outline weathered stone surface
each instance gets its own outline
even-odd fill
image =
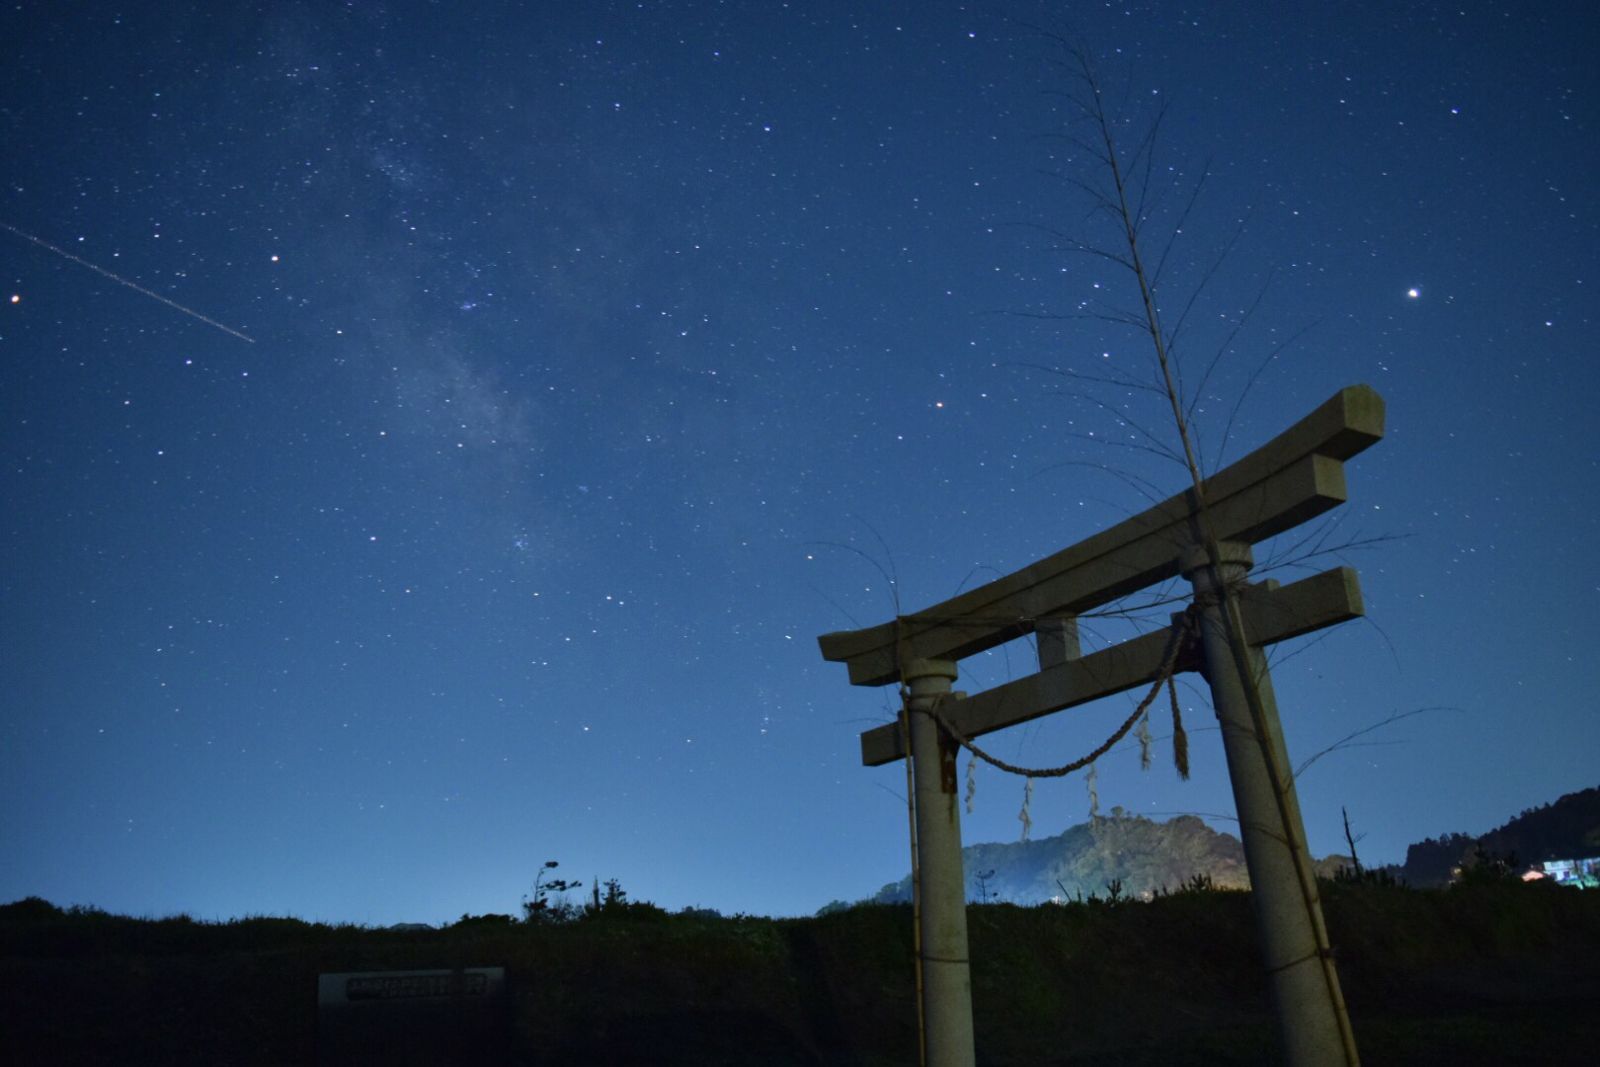
[[[830,633],[817,638],[825,660],[847,663],[852,685],[883,685],[899,680],[898,664],[912,659],[961,659],[1031,632],[1039,619],[1080,614],[1177,574],[1181,552],[1197,540],[1193,491],[1185,491],[1122,523],[997,580],[899,620],[860,630]],[[1204,483],[1212,532],[1219,541],[1254,543],[1297,526],[1347,500],[1342,462],[1382,439],[1385,403],[1372,388],[1360,384],[1343,390],[1279,436],[1213,476]]]

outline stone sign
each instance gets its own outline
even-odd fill
[[[509,1007],[504,967],[474,967],[450,969],[339,973],[318,975],[318,1063],[323,1064],[475,1064],[504,1061],[509,1049]]]

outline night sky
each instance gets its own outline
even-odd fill
[[[1203,4],[1016,5],[901,3],[201,4],[15,4],[0,16],[0,285],[0,896],[210,919],[261,913],[379,924],[515,911],[544,860],[666,906],[794,915],[869,894],[908,870],[903,768],[862,768],[857,735],[894,714],[894,691],[852,688],[814,639],[922,608],[1074,543],[1148,506],[1139,478],[1177,493],[1184,471],[1130,447],[1125,416],[1164,428],[1148,398],[1039,370],[1149,372],[1148,342],[1089,314],[1137,305],[1126,275],[1102,260],[1056,252],[1042,227],[1104,239],[1083,195],[1048,170],[1097,181],[1093,163],[1062,138],[1071,83],[1035,21],[1090,47],[1131,145],[1161,106],[1149,233],[1164,236],[1203,169],[1210,174],[1170,258],[1163,305],[1175,316],[1245,224],[1189,316],[1180,350],[1190,386],[1224,352],[1196,407],[1209,465],[1238,459],[1348,384],[1370,383],[1388,399],[1388,437],[1346,465],[1352,500],[1311,533],[1350,550],[1310,562],[1359,568],[1369,618],[1276,649],[1273,677],[1297,763],[1384,719],[1418,711],[1321,757],[1299,779],[1312,850],[1343,851],[1343,805],[1368,863],[1400,861],[1407,843],[1448,831],[1478,831],[1600,779],[1597,371],[1596,16],[1583,5]],[[1098,763],[1099,804],[1157,817],[1195,811],[1227,830],[1232,799],[1204,688],[1187,679],[1194,777],[1179,782],[1162,742],[1149,772],[1128,743]],[[1131,694],[989,737],[999,756],[1045,766],[1082,756],[1129,713]],[[1022,782],[982,769],[966,842],[1016,839]],[[1081,774],[1034,790],[1033,836],[1055,834],[1090,814]],[[977,691],[1031,670],[1027,641],[966,661],[958,688]],[[1085,622],[1091,649],[1133,629]]]

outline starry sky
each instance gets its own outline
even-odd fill
[[[1238,458],[1350,383],[1371,383],[1388,401],[1388,437],[1346,465],[1352,500],[1314,533],[1360,571],[1369,618],[1274,650],[1274,678],[1291,753],[1307,766],[1299,785],[1313,851],[1343,851],[1343,805],[1368,863],[1400,861],[1409,841],[1483,829],[1598,780],[1596,387],[1595,14],[1580,5],[1029,3],[446,3],[48,4],[24,0],[0,14],[0,285],[0,896],[210,919],[261,913],[380,924],[515,911],[544,860],[663,905],[785,915],[867,895],[908,870],[903,768],[862,768],[857,734],[893,716],[894,691],[851,687],[814,639],[928,606],[1091,535],[1184,486],[1182,469],[1131,447],[1130,419],[1164,429],[1148,397],[1051,372],[1149,374],[1148,344],[1100,316],[1138,300],[1114,264],[1058,251],[1050,230],[1099,241],[1108,233],[1073,183],[1101,177],[1070,137],[1072,80],[1040,24],[1089,48],[1130,149],[1158,111],[1148,233],[1173,242],[1162,305],[1174,316],[1194,298],[1179,353],[1191,385],[1218,351],[1218,369],[1194,398],[1208,465]],[[1192,732],[1193,779],[1125,744],[1097,765],[1099,803],[1157,817],[1197,811],[1225,830],[1233,803],[1204,688],[1181,688]],[[999,756],[1056,765],[1092,749],[1132,708],[1132,694],[989,736]],[[1021,782],[982,770],[966,842],[1016,839]],[[1033,836],[1052,835],[1089,816],[1082,776],[1034,790]],[[1027,640],[966,660],[958,687],[975,692],[1032,670]],[[1122,640],[1138,623],[1087,620],[1086,646]]]

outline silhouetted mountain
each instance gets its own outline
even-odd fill
[[[1161,823],[1114,807],[1112,816],[1094,818],[1053,837],[1008,843],[978,844],[962,849],[969,899],[1032,904],[1056,898],[1105,897],[1114,883],[1125,897],[1151,894],[1164,888],[1174,890],[1197,877],[1208,878],[1217,888],[1245,888],[1249,885],[1241,841],[1231,835],[1215,831],[1196,816],[1179,816]],[[885,887],[871,900],[888,904],[910,900],[910,875]],[[1334,856],[1318,864],[1319,873],[1329,875],[1348,859]]]
[[[1248,888],[1248,877],[1241,843],[1235,836],[1212,829],[1196,816],[1180,816],[1162,823],[1114,808],[1110,817],[1096,817],[1057,836],[1028,841],[971,845],[962,850],[969,899],[1032,904],[1048,900],[1107,895],[1113,883],[1125,897],[1178,888],[1196,877],[1205,877],[1217,888]],[[1417,888],[1448,885],[1453,870],[1475,861],[1480,851],[1489,858],[1516,859],[1521,866],[1548,860],[1585,858],[1600,855],[1600,790],[1600,786],[1564,796],[1553,803],[1525,811],[1499,828],[1480,835],[1452,833],[1410,845],[1404,864],[1382,868]],[[875,903],[896,903],[910,900],[910,874],[868,898]],[[1337,853],[1315,862],[1318,876],[1330,878],[1350,860]]]
[[[1471,863],[1480,849],[1487,856],[1516,860],[1523,865],[1554,859],[1574,859],[1600,855],[1600,786],[1564,796],[1553,803],[1525,811],[1500,827],[1478,836],[1462,833],[1447,834],[1410,845],[1404,864],[1389,869],[1413,886],[1421,888],[1448,884],[1452,870]]]

